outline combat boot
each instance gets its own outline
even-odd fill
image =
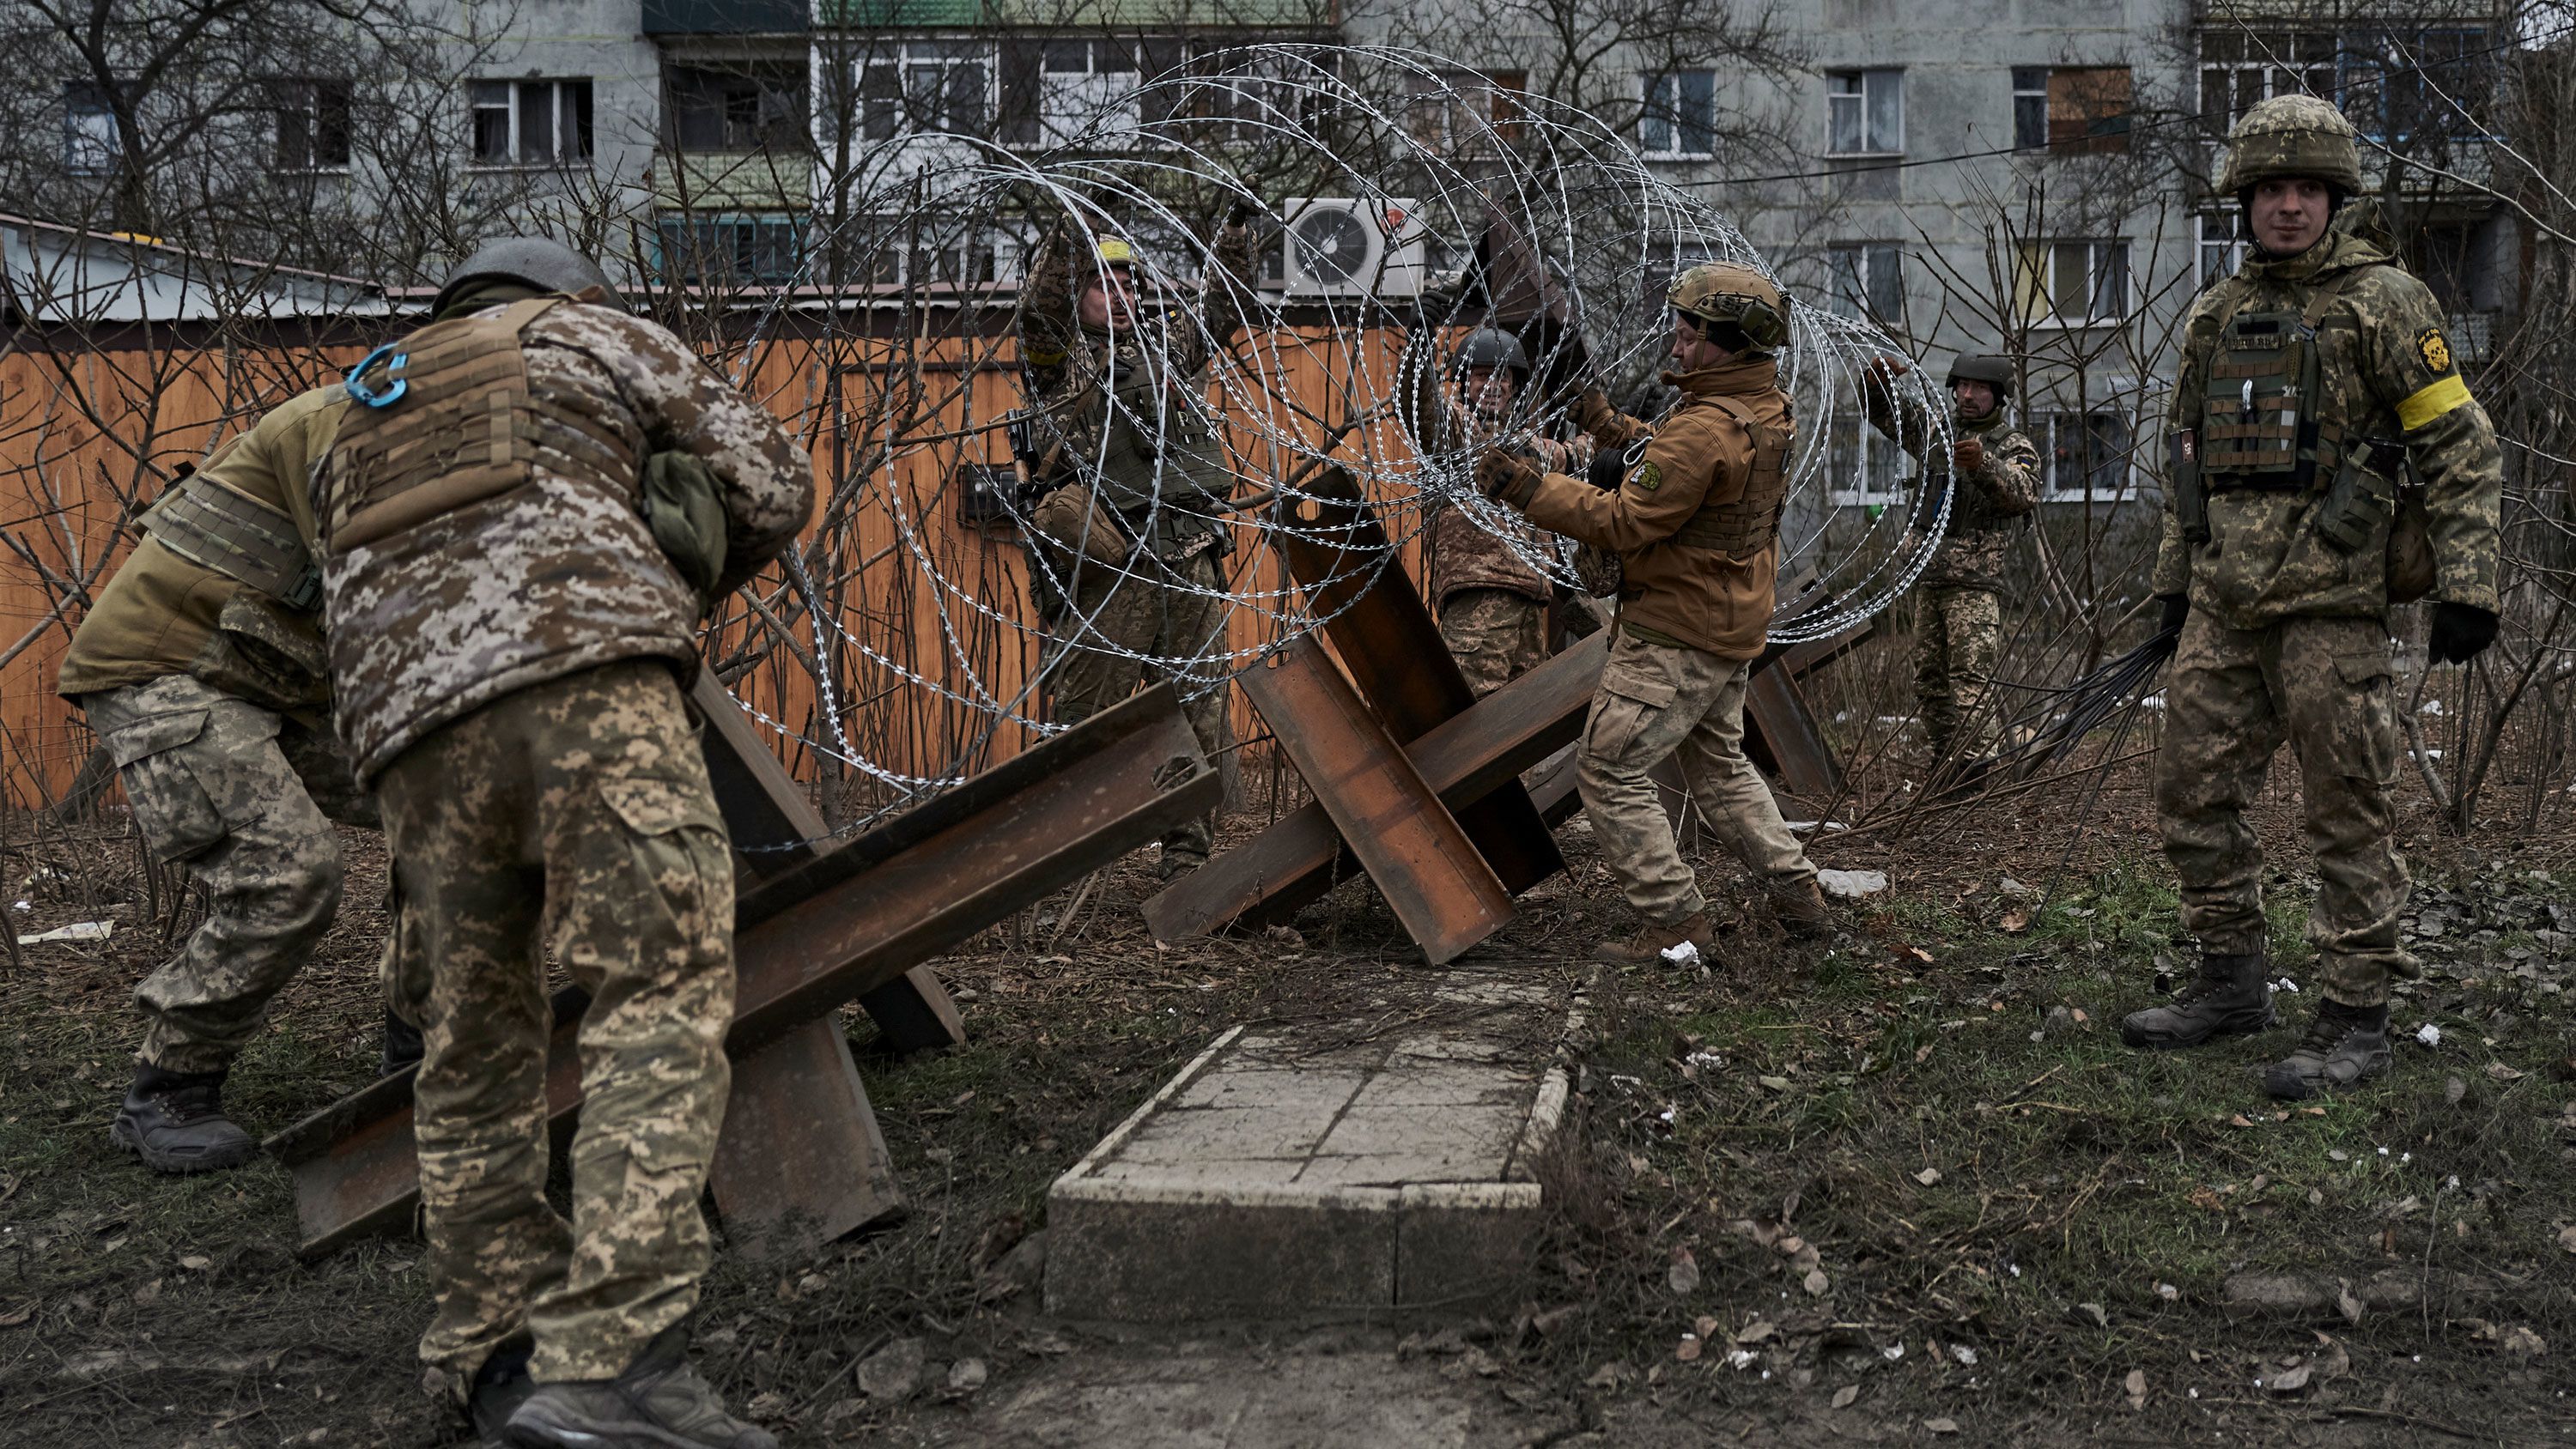
[[[2267,958],[2260,952],[2240,955],[2203,954],[2197,978],[2181,990],[2170,1004],[2134,1012],[2122,1019],[2123,1042],[2134,1048],[2173,1049],[2197,1047],[2221,1036],[2256,1033],[2274,1025],[2276,1017],[2266,976]]]
[[[2276,1099],[2301,1100],[2330,1091],[2339,1091],[2390,1072],[2392,1060],[2388,1036],[2388,1007],[2353,1007],[2328,999],[2322,1001],[2303,1041],[2288,1057],[2268,1068],[2265,1079],[2266,1091]]]
[[[507,1442],[517,1449],[778,1449],[778,1440],[766,1431],[730,1416],[714,1389],[687,1363],[685,1325],[674,1325],[658,1334],[630,1366],[612,1380],[541,1384],[507,1421]]]
[[[1165,846],[1156,867],[1158,879],[1165,882],[1174,881],[1206,865],[1210,857],[1205,852],[1188,848]]]
[[[1606,964],[1624,966],[1660,964],[1665,951],[1687,941],[1705,958],[1709,954],[1715,932],[1704,911],[1670,926],[1647,924],[1628,938],[1604,942],[1596,946],[1593,959]]]
[[[1771,887],[1769,897],[1775,918],[1786,933],[1795,938],[1808,940],[1819,939],[1830,934],[1834,928],[1833,917],[1816,879],[1810,877],[1793,884]]]
[[[379,1078],[388,1077],[417,1066],[423,1058],[425,1046],[421,1030],[389,1011],[385,1013],[384,1034],[379,1066]]]
[[[494,1351],[475,1372],[467,1394],[466,1413],[481,1445],[488,1449],[507,1449],[507,1423],[537,1388],[528,1371],[533,1345],[528,1338],[513,1339]]]
[[[227,1073],[180,1074],[141,1063],[111,1128],[111,1140],[157,1172],[183,1174],[234,1168],[249,1162],[258,1150],[254,1138],[224,1116],[219,1095]]]

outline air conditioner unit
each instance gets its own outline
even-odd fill
[[[1425,233],[1411,200],[1375,198],[1290,198],[1285,202],[1284,271],[1288,298],[1415,297],[1422,292],[1425,274]]]

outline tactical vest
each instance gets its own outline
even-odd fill
[[[546,312],[571,299],[549,295],[424,327],[401,344],[381,378],[346,414],[335,441],[336,464],[323,475],[337,484],[315,502],[319,529],[333,555],[384,540],[469,505],[512,491],[530,481],[540,457],[548,471],[638,503],[639,459],[626,442],[596,418],[531,389],[525,361],[523,332]]]
[[[1717,552],[1739,561],[1753,558],[1776,539],[1788,485],[1785,464],[1791,439],[1790,422],[1761,423],[1745,401],[1731,396],[1711,396],[1704,400],[1724,411],[1746,430],[1753,444],[1753,457],[1743,491],[1730,501],[1705,503],[1673,534],[1673,541]]]
[[[2358,273],[2347,272],[2316,287],[2302,310],[2239,308],[2225,319],[2208,365],[2201,403],[2198,462],[2203,487],[2306,491],[2321,477],[2333,478],[2352,442],[2349,420],[2336,416],[2333,398],[2323,384],[2317,329],[2346,284]]]

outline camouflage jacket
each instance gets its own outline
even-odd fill
[[[1017,322],[1021,361],[1038,413],[1036,433],[1047,481],[1082,481],[1094,486],[1103,502],[1133,521],[1163,499],[1228,494],[1234,477],[1223,443],[1206,418],[1209,371],[1215,348],[1241,326],[1254,275],[1248,232],[1221,234],[1216,259],[1228,276],[1207,278],[1204,301],[1195,317],[1164,312],[1141,315],[1134,330],[1118,333],[1084,327],[1078,316],[1078,281],[1061,231],[1041,247],[1022,288]]]
[[[1958,478],[1943,543],[1919,581],[1923,587],[1973,588],[2001,593],[2006,583],[2005,554],[2025,518],[2038,506],[2041,476],[2037,448],[2025,433],[2005,426],[2001,407],[1982,421],[1953,417],[1956,438],[1978,437],[1986,454],[1978,470]],[[1864,390],[1871,425],[1921,461],[1923,523],[1928,524],[1942,486],[1951,481],[1952,459],[1936,446],[1939,436],[1919,401],[1896,398],[1889,389],[1869,385]]]
[[[2360,437],[2402,440],[2423,480],[2436,572],[2433,598],[2497,610],[2502,453],[2488,416],[2469,394],[2442,331],[2440,306],[2422,282],[2393,264],[2389,251],[2372,240],[2335,231],[2299,257],[2278,260],[2251,256],[2237,273],[2210,286],[2188,313],[2172,421],[2175,430],[2199,430],[2210,358],[2229,319],[2244,308],[2303,311],[2322,285],[2337,289],[2317,328],[2321,398],[2312,403],[2316,416]],[[2210,540],[2195,547],[2185,540],[2169,487],[2152,587],[2155,594],[2189,593],[2193,608],[2210,610],[2229,628],[2253,630],[2290,616],[2378,617],[2388,608],[2385,548],[2390,524],[2382,520],[2374,537],[2346,553],[2329,545],[2315,527],[2325,495],[2322,483],[2302,491],[2220,489],[2206,496]]]
[[[526,483],[352,548],[325,539],[324,588],[340,733],[363,783],[427,733],[492,701],[538,683],[619,659],[659,656],[688,672],[697,664],[698,597],[658,547],[643,517],[637,463],[605,488],[539,441]],[[583,417],[635,461],[664,450],[698,455],[718,481],[729,534],[719,594],[740,586],[790,542],[812,512],[811,460],[773,416],[706,366],[681,339],[659,326],[604,306],[571,301],[543,312],[520,333],[529,393],[559,413]],[[343,526],[333,496],[364,496],[364,480],[350,477],[355,419],[345,425],[317,480],[316,509],[327,535]]]
[[[1427,526],[1427,595],[1436,611],[1454,594],[1468,589],[1499,589],[1543,602],[1552,596],[1552,584],[1522,556],[1524,550],[1544,558],[1561,549],[1562,539],[1535,528],[1516,512],[1495,507],[1480,516],[1455,503],[1433,507]],[[1462,449],[1484,442],[1490,434],[1471,408],[1450,392],[1446,369],[1433,365],[1417,368],[1416,425],[1442,446]]]
[[[316,720],[329,695],[318,611],[298,607],[181,555],[148,533],[136,546],[84,617],[59,668],[57,691],[68,698],[183,673],[263,707]],[[199,485],[216,484],[288,516],[307,549],[316,542],[308,485],[349,401],[337,382],[296,395],[216,450],[197,475]]]

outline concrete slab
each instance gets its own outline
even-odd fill
[[[1550,987],[1495,973],[1459,973],[1439,987],[1398,1033],[1376,1036],[1362,1020],[1227,1032],[1055,1184],[1050,1193],[1047,1310],[1064,1317],[1148,1321],[1443,1311],[1500,1305],[1525,1266],[1540,1227],[1544,1199],[1531,1167],[1561,1126],[1568,1085],[1558,1058],[1574,1015]]]

